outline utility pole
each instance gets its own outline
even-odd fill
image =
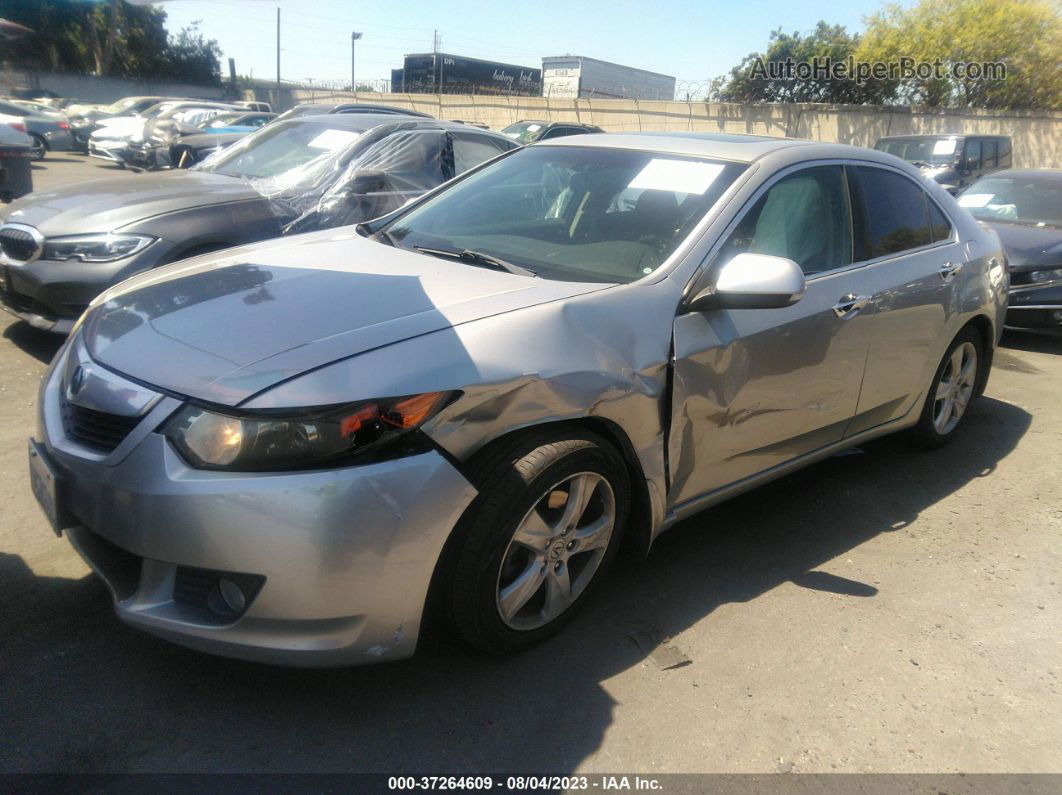
[[[363,33],[355,31],[351,33],[351,91],[353,92],[356,100],[357,92],[357,86],[355,74],[355,42],[363,37]]]
[[[277,106],[281,100],[280,94],[281,86],[281,32],[280,26],[281,12],[279,5],[276,10],[276,76]]]

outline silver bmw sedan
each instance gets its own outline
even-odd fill
[[[429,605],[470,643],[495,653],[517,650],[555,633],[590,599],[623,539],[647,552],[657,534],[699,510],[867,439],[902,430],[923,447],[939,447],[959,431],[972,400],[983,392],[1006,308],[1007,272],[999,241],[915,168],[883,152],[803,141],[693,133],[565,137],[505,154],[376,221],[203,255],[137,276],[100,296],[83,316],[43,379],[38,430],[29,450],[33,489],[49,518],[108,585],[121,620],[182,644],[219,654],[287,664],[355,664],[410,656]]]

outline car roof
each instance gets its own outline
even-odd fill
[[[738,134],[685,132],[645,132],[641,133],[612,133],[556,138],[536,143],[535,146],[586,146],[627,149],[702,157],[709,157],[742,162],[751,162],[771,153],[781,150],[819,144],[813,141]],[[847,150],[867,151],[856,147],[846,147],[842,145],[831,145]]]
[[[363,131],[387,125],[414,127],[429,129],[452,129],[467,132],[485,133],[491,132],[460,123],[416,116],[409,116],[373,113],[344,113],[340,114],[321,114],[291,117],[280,124],[310,124],[359,131]],[[500,137],[500,133],[491,133]]]

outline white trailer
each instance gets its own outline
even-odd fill
[[[676,82],[674,77],[582,56],[560,56],[544,57],[542,69],[543,96],[550,98],[630,98],[648,100],[674,100]]]

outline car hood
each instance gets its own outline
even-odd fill
[[[219,147],[224,148],[246,137],[250,132],[218,132],[214,133],[202,133],[183,137],[180,142],[183,145],[187,145],[197,150],[199,149]]]
[[[246,182],[237,178],[201,171],[164,171],[82,182],[40,191],[10,205],[6,220],[36,227],[45,237],[115,231],[129,224],[168,212],[202,206],[258,198],[259,194]]]
[[[1011,272],[1016,273],[1034,270],[1046,266],[1062,267],[1062,230],[1049,227],[1036,227],[1010,223],[981,221],[981,223],[997,232],[1006,252]]]
[[[140,275],[105,293],[84,320],[82,334],[92,358],[117,372],[168,391],[214,403],[234,406],[281,382],[336,361],[397,342],[495,315],[606,288],[610,285],[551,281],[499,272],[398,249],[356,236],[349,229],[328,231],[232,249],[223,257],[207,255]]]

